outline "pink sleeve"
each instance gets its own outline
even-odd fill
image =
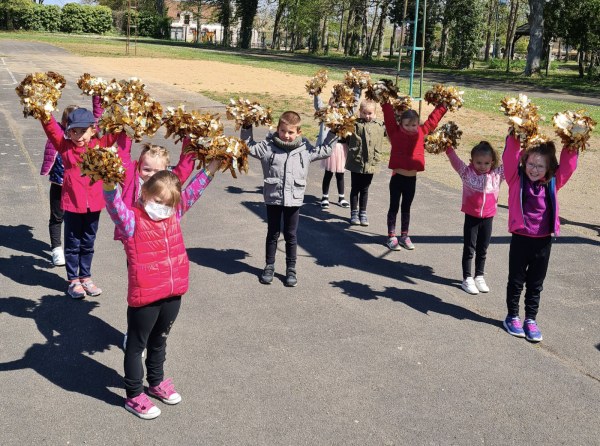
[[[382,109],[384,116],[384,122],[389,139],[391,138],[396,134],[398,126],[393,109],[392,105],[390,103],[386,103],[382,105]]]
[[[104,111],[101,105],[102,105],[102,97],[100,96],[92,96],[93,112],[94,117],[97,121],[100,118]]]
[[[464,178],[464,174],[467,167],[465,163],[460,159],[452,147],[447,147],[446,153],[454,170],[458,173],[462,180]]]
[[[578,151],[574,150],[570,153],[565,147],[561,152],[559,166],[555,174],[556,182],[556,189],[557,191],[565,185],[568,181],[576,169],[577,165],[578,157]]]
[[[191,141],[187,138],[184,138],[182,145],[182,151],[180,155],[179,162],[173,170],[173,174],[174,172],[180,180],[181,184],[184,184],[193,172],[195,164],[195,159],[196,155],[192,152],[187,154],[185,154],[183,150],[187,145]]]
[[[176,211],[178,220],[185,214],[200,197],[205,189],[210,183],[212,179],[207,173],[205,169],[202,169],[185,188],[182,193],[181,200]]]
[[[437,126],[439,122],[447,112],[447,109],[441,104],[436,107],[429,116],[426,122],[422,126],[425,133],[428,134],[434,130]]]
[[[502,158],[504,169],[504,175],[509,186],[514,184],[518,180],[519,176],[518,172],[519,166],[519,160],[521,149],[520,141],[514,137],[509,135],[506,139],[506,143],[504,152]]]
[[[50,121],[47,123],[42,122],[42,125],[47,137],[50,142],[58,152],[62,155],[67,151],[67,147],[65,143],[64,135],[64,131],[56,121],[52,115]]]

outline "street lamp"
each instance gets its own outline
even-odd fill
[[[498,23],[499,10],[499,6],[500,4],[504,5],[506,4],[506,0],[499,0],[496,4],[496,8],[495,27],[493,45],[494,45],[493,50],[492,58],[496,58],[496,52],[497,44],[496,40]]]

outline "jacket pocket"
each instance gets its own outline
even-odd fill
[[[282,186],[281,179],[277,178],[269,177],[264,179],[264,194],[265,198],[277,199],[282,197]]]
[[[293,197],[293,198],[300,199],[302,199],[304,195],[306,187],[306,180],[302,179],[294,179],[293,190],[292,189]]]

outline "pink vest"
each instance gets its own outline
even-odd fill
[[[128,289],[127,302],[130,307],[140,307],[165,298],[182,295],[188,291],[189,271],[189,260],[186,252],[180,227],[175,214],[165,220],[156,222],[149,218],[145,212],[136,206],[131,209],[135,215],[135,230],[133,236],[123,240],[129,265],[128,270]]]

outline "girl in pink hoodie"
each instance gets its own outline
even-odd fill
[[[461,211],[465,213],[464,232],[464,243],[462,260],[463,276],[462,288],[469,294],[476,294],[490,291],[484,279],[484,271],[487,249],[491,239],[493,218],[497,212],[497,205],[500,186],[504,178],[504,168],[500,163],[499,157],[488,142],[482,141],[472,149],[470,162],[468,166],[458,157],[451,146],[446,151],[452,166],[456,170],[463,182],[463,194]],[[475,279],[471,274],[471,264],[475,252]]]

